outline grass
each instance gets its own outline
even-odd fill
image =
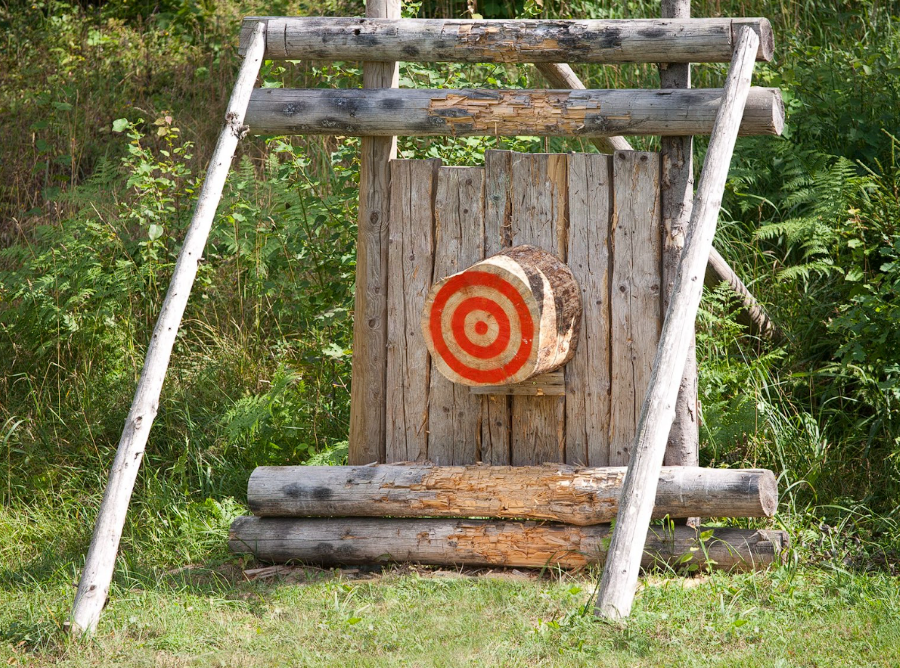
[[[49,573],[24,589],[3,584],[0,594],[0,660],[10,665],[233,666],[319,665],[324,666],[623,666],[896,666],[900,661],[900,589],[897,577],[782,567],[763,573],[734,575],[716,574],[688,580],[673,576],[654,576],[644,581],[632,617],[623,625],[597,621],[590,613],[590,600],[597,573],[527,575],[516,571],[455,571],[400,567],[376,575],[350,570],[289,569],[266,580],[246,581],[237,562],[145,574],[120,572],[95,639],[83,642],[64,641],[58,629],[72,598],[71,571]]]

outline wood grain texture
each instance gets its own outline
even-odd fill
[[[771,26],[764,18],[733,19],[719,18],[681,21],[644,19],[606,20],[487,20],[409,19],[387,21],[358,18],[319,17],[251,17],[244,20],[239,48],[243,50],[250,25],[261,20],[269,22],[266,58],[274,59],[419,61],[504,62],[726,62],[730,61],[736,26],[748,26],[757,31],[762,38],[757,58],[771,61],[774,43]]]
[[[609,239],[612,204],[611,157],[586,154],[572,154],[568,161],[568,204],[569,210],[568,263],[582,290],[583,317],[580,343],[573,359],[566,367],[566,462],[573,465],[606,466],[609,461],[610,387],[610,258]]]
[[[667,309],[687,231],[693,197],[693,138],[689,136],[677,137],[665,137],[661,139],[661,206],[663,226],[663,312]],[[699,462],[699,422],[697,398],[697,364],[695,347],[692,343],[688,352],[678,397],[675,416],[669,436],[665,460],[668,465],[696,466]],[[691,89],[690,63],[660,63],[660,88],[665,89]],[[661,0],[661,18],[690,19],[690,0]]]
[[[609,618],[620,618],[630,615],[660,468],[663,460],[687,353],[693,339],[694,325],[702,294],[704,272],[709,257],[730,163],[738,133],[737,128],[749,89],[758,37],[750,30],[744,29],[741,34],[725,85],[726,93],[707,152],[692,211],[690,225],[691,232],[686,241],[654,363],[652,376],[642,406],[641,415],[625,480],[616,526],[599,590],[596,608],[597,614]]]
[[[442,167],[438,171],[435,205],[435,247],[433,281],[460,271],[484,258],[484,169],[469,167]],[[481,415],[482,398],[469,393],[468,387],[456,385],[432,368],[428,408],[428,460],[436,464],[445,465],[474,463],[477,459],[482,424]]]
[[[566,261],[567,238],[567,156],[558,154],[524,154],[512,153],[510,160],[510,209],[509,216],[512,245],[528,243],[556,254],[561,260]],[[513,396],[511,406],[511,462],[513,466],[565,461],[565,399],[561,397]]]
[[[469,389],[473,394],[492,395],[504,395],[513,396],[517,395],[532,396],[566,396],[565,375],[562,369],[537,376],[521,382],[509,385],[473,387]]]
[[[614,197],[611,235],[612,257],[612,273],[610,303],[611,353],[611,373],[610,444],[609,465],[618,466],[627,464],[638,421],[640,406],[648,386],[661,326],[660,292],[661,288],[660,263],[661,243],[659,193],[659,154],[632,152],[617,152],[613,157],[613,183]]]
[[[463,90],[391,89],[386,85],[384,90],[345,89],[258,89],[253,92],[246,122],[255,134],[312,134],[370,136],[515,136],[519,135],[601,137],[621,135],[702,135],[710,133],[722,95],[721,89],[665,90]],[[754,88],[746,108],[741,128],[742,135],[781,134],[784,122],[784,110],[779,89]]]
[[[391,192],[389,229],[388,286],[386,427],[386,462],[423,461],[427,456],[428,397],[430,382],[430,362],[428,352],[419,332],[419,319],[432,280],[434,249],[433,205],[437,171],[441,160],[393,160],[391,164]]]
[[[265,25],[261,23],[254,26],[245,59],[241,66],[224,115],[223,125],[198,197],[196,207],[179,253],[160,312],[155,324],[133,400],[118,443],[69,619],[65,625],[67,631],[76,636],[93,634],[106,601],[114,571],[117,554],[133,490],[157,410],[172,351],[237,146],[246,133],[243,123],[251,92],[262,64],[265,47]]]
[[[511,222],[511,153],[507,151],[488,150],[485,154],[485,201],[484,236],[485,252],[489,257],[512,245]],[[482,398],[482,421],[480,451],[481,461],[487,464],[504,465],[510,463],[511,397],[503,395],[489,395]]]
[[[608,524],[588,527],[542,522],[437,519],[329,518],[273,518],[239,517],[231,524],[228,547],[235,553],[249,553],[264,562],[298,562],[327,565],[404,562],[453,566],[540,568],[557,566],[571,570],[605,562],[610,531]],[[785,531],[720,528],[699,528],[709,537],[703,542],[698,531],[686,526],[649,528],[645,537],[646,548],[641,557],[643,567],[689,564],[721,570],[744,570],[763,569],[781,560],[789,541]]]
[[[388,249],[387,238],[389,211],[390,161],[396,157],[396,138],[387,132],[387,136],[362,138],[360,148],[360,188],[358,214],[358,230],[349,441],[348,461],[352,464],[383,462],[385,457],[386,410],[387,264]],[[395,62],[366,62],[363,66],[363,87],[369,89],[388,89],[398,86],[398,69]],[[366,0],[366,13],[369,18],[400,19],[400,0]],[[371,95],[374,91],[360,91]]]
[[[560,89],[585,90],[586,87],[568,64],[558,63],[537,63],[536,67],[550,84],[551,88]],[[628,140],[623,137],[613,136],[609,137],[599,137],[592,139],[592,143],[603,153],[612,153],[616,151],[632,150]]]
[[[617,511],[625,467],[581,468],[559,465],[510,467],[472,466],[383,465],[370,467],[310,466],[278,467],[257,467],[248,482],[248,506],[256,516],[295,517],[479,517],[554,520],[579,525],[592,525],[612,521]],[[680,518],[699,514],[728,517],[771,517],[776,509],[778,496],[776,478],[771,471],[756,469],[708,469],[689,467],[664,467],[660,473],[653,516]]]

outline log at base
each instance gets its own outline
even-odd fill
[[[584,527],[552,523],[438,519],[374,519],[370,518],[310,519],[239,517],[231,525],[229,547],[235,553],[248,553],[265,562],[301,562],[326,565],[341,565],[404,562],[451,566],[540,568],[551,566],[573,569],[604,563],[611,533],[608,525]],[[778,562],[789,543],[786,532],[773,530],[753,530],[726,528],[657,527],[649,529],[641,564],[645,568],[668,565],[682,567],[696,566],[728,570],[757,570]],[[707,534],[707,540],[700,541],[701,534]]]
[[[436,283],[431,288],[423,310],[421,325],[426,344],[438,371],[451,381],[468,386],[498,385],[516,383],[561,367],[574,355],[582,315],[581,292],[570,269],[553,254],[532,246],[523,245],[506,250]]]
[[[356,467],[329,466],[257,467],[248,482],[248,505],[256,516],[287,517],[486,517],[513,519],[553,520],[578,525],[600,524],[615,519],[626,467],[580,468],[563,465],[525,466],[465,466],[385,465]],[[653,516],[678,518],[700,516],[741,517],[772,516],[777,508],[777,480],[771,471],[760,469],[711,469],[695,467],[663,467],[659,479]]]

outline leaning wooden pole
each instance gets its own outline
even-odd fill
[[[770,339],[777,334],[777,330],[760,304],[734,271],[716,250],[712,248],[706,272],[705,282],[708,287],[714,288],[721,282],[726,282],[740,298],[741,302],[738,313],[738,322],[750,329],[751,333]],[[537,68],[552,87],[560,89],[570,88],[577,90],[587,89],[584,84],[568,64],[554,63],[534,63]],[[612,137],[597,137],[589,140],[601,153],[610,153],[634,150],[626,138],[619,136]],[[685,214],[689,219],[690,203],[688,201]],[[676,66],[669,64],[670,69]],[[665,146],[666,137],[662,141]],[[671,138],[676,141],[681,138]],[[667,176],[663,174],[664,182]]]
[[[727,79],[723,98],[712,133],[690,220],[689,231],[666,316],[625,479],[615,528],[596,603],[596,614],[613,619],[629,616],[632,607],[644,546],[653,508],[658,479],[664,456],[686,358],[694,334],[694,325],[702,294],[704,273],[715,233],[717,219],[740,122],[749,91],[758,39],[754,32],[745,29],[741,31]]]
[[[265,54],[265,25],[261,22],[255,29],[225,114],[225,124],[218,141],[159,316],[154,329],[134,398],[119,442],[68,624],[69,631],[74,635],[90,634],[95,630],[109,590],[120,540],[130,500],[149,434],[157,411],[160,394],[176,337],[238,142],[246,132],[243,122],[251,93]]]
[[[361,139],[356,282],[348,459],[350,464],[363,464],[384,461],[385,455],[387,348],[388,213],[389,209],[390,161],[396,157],[396,136],[368,136]],[[397,62],[364,62],[363,67],[363,88],[397,88],[399,73]],[[400,0],[366,0],[366,18],[400,19]]]

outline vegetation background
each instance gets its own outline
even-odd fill
[[[530,637],[484,662],[549,661],[564,646],[596,662],[602,647],[634,663],[683,641],[686,662],[703,643],[740,634],[750,608],[770,615],[738,639],[745,650],[770,642],[766,629],[796,629],[825,658],[796,660],[845,666],[803,626],[821,614],[836,628],[860,630],[846,641],[870,646],[854,657],[890,659],[900,642],[884,621],[899,612],[900,509],[900,3],[871,0],[701,0],[691,3],[694,16],[768,16],[776,29],[776,59],[756,69],[755,84],[781,87],[789,115],[784,137],[739,140],[715,245],[760,298],[782,331],[777,342],[758,340],[735,323],[727,289],[706,292],[698,330],[703,466],[770,466],[780,475],[781,511],[774,521],[795,539],[789,566],[760,576],[714,577],[693,604],[679,594],[646,595],[626,638],[585,623],[579,613],[591,588],[560,576],[549,584],[420,586],[400,575],[390,590],[328,582],[298,594],[239,582],[240,563],[224,549],[229,521],[244,512],[246,481],[254,465],[341,462],[346,454],[356,227],[357,140],[350,138],[256,138],[241,146],[179,337],[124,535],[110,618],[98,649],[71,648],[60,637],[107,474],[144,355],[237,69],[236,38],[242,15],[359,15],[361,0],[247,2],[202,0],[0,1],[0,590],[0,657],[23,662],[99,660],[122,643],[158,664],[197,652],[197,644],[178,645],[171,637],[200,638],[223,651],[244,641],[203,626],[204,619],[263,619],[277,636],[279,608],[334,600],[319,621],[289,629],[326,643],[319,654],[297,655],[299,663],[342,656],[326,631],[357,618],[360,605],[383,613],[409,599],[470,602],[483,613],[512,595],[520,606],[510,626],[499,622],[496,632]],[[404,5],[405,15],[424,17],[657,17],[659,2],[591,0],[431,0]],[[529,66],[403,64],[401,86],[545,86]],[[441,157],[449,164],[479,164],[486,149],[594,151],[580,141],[523,139],[400,140],[403,157]],[[361,85],[358,63],[266,63],[263,86],[350,87]],[[592,87],[657,87],[655,66],[577,67]],[[704,616],[703,601],[720,611],[723,627],[691,617],[675,625],[684,635],[654,640],[672,606]],[[387,631],[368,631],[370,656],[393,657],[421,620],[400,616],[393,651],[376,643]],[[695,66],[694,86],[720,85],[725,65]],[[467,614],[447,624],[462,629],[480,625]],[[199,579],[172,576],[186,569],[204,573]],[[537,609],[548,618],[518,624]],[[159,614],[155,633],[146,615]]]

